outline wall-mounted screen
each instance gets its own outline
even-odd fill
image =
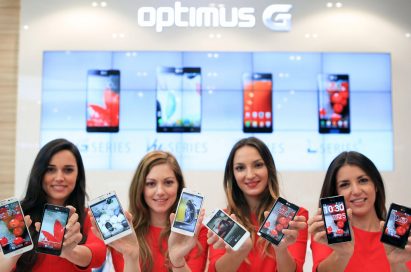
[[[117,169],[132,170],[146,152],[156,149],[167,150],[176,155],[184,170],[222,170],[232,145],[242,137],[257,136],[267,143],[280,170],[295,171],[324,170],[337,154],[345,150],[355,150],[363,153],[372,159],[380,170],[393,170],[394,165],[391,96],[391,57],[386,53],[237,52],[92,51],[51,51],[44,52],[41,131],[41,145],[56,137],[65,137],[78,145],[88,169]]]

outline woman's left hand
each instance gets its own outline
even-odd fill
[[[391,266],[401,265],[405,265],[406,262],[411,261],[411,233],[409,234],[407,245],[406,243],[405,249],[398,248],[387,244],[384,244],[385,249],[388,260]],[[382,229],[384,225],[383,221],[380,222],[381,229]]]
[[[66,207],[70,209],[69,219],[67,224],[66,225],[66,231],[64,237],[64,241],[61,254],[60,256],[67,259],[67,257],[71,254],[73,250],[78,244],[82,239],[82,235],[80,231],[81,226],[79,222],[78,221],[79,216],[76,212],[76,209],[72,206],[68,206]]]
[[[186,255],[188,255],[191,250],[196,246],[198,240],[198,236],[201,228],[205,212],[203,208],[199,214],[194,234],[194,236],[189,236],[178,233],[172,231],[169,236],[168,243],[169,257],[172,264],[176,266],[181,266],[185,261],[184,259]],[[170,224],[172,224],[176,215],[172,212],[170,215]]]
[[[283,229],[282,232],[284,235],[283,239],[281,241],[278,246],[274,246],[274,249],[285,249],[290,245],[294,244],[297,240],[299,231],[305,229],[307,226],[307,219],[303,216],[297,216],[299,215],[295,216],[293,220],[289,222],[289,228],[287,229]],[[268,212],[265,212],[266,217],[268,214]]]

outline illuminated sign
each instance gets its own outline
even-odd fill
[[[174,2],[174,7],[140,7],[137,13],[138,25],[142,27],[155,27],[156,32],[162,32],[165,28],[172,27],[182,27],[186,28],[201,27],[250,28],[255,27],[256,21],[255,12],[255,8],[251,7],[231,7],[231,15],[229,10],[223,6],[193,7],[182,6],[181,2]],[[289,13],[293,5],[287,5],[275,4],[267,7],[263,12],[262,19],[265,26],[274,31],[290,31],[291,27],[291,14]]]

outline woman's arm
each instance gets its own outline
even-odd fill
[[[336,272],[343,272],[348,264],[354,252],[354,237],[352,234],[352,241],[348,242],[340,243],[332,245],[328,245],[328,242],[326,237],[326,233],[322,216],[320,208],[317,212],[313,217],[308,220],[309,232],[312,236],[312,240],[317,243],[327,245],[327,247],[333,249],[332,253],[319,262],[316,270],[319,272],[331,271]],[[351,219],[352,213],[351,209],[347,209],[349,220]],[[313,258],[315,259],[317,254],[313,247]]]

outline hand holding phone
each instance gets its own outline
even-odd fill
[[[105,243],[108,244],[116,240],[132,233],[132,229],[130,226],[115,192],[110,192],[90,201],[89,204],[90,210],[96,222],[97,222],[97,226]]]
[[[44,208],[42,221],[37,244],[36,252],[41,253],[50,254],[59,256],[62,250],[64,237],[69,216],[70,212],[70,208],[50,204],[46,204]]]
[[[241,225],[235,221],[226,213],[220,209],[216,209],[209,215],[205,218],[203,224],[210,230],[223,240],[227,245],[235,251],[239,249],[246,241],[250,237],[250,233]]]
[[[190,236],[194,236],[194,234],[199,215],[202,205],[203,201],[203,197],[201,194],[191,191],[186,188],[185,187],[182,191],[178,204],[174,219],[171,227],[171,231]]]
[[[16,198],[8,198],[10,199],[0,200],[0,241],[1,249],[5,257],[12,257],[23,253],[29,251],[33,248],[33,243],[28,229],[25,223],[24,216],[20,203]]]
[[[320,200],[321,208],[328,244],[332,244],[350,241],[352,240],[346,207],[345,202],[343,196],[333,196],[335,197],[321,198]]]
[[[381,237],[381,242],[400,248],[404,249],[408,241],[411,225],[411,208],[406,207],[398,204],[392,203],[389,210],[386,222],[385,222]]]
[[[275,245],[279,245],[284,236],[283,230],[289,228],[289,222],[293,220],[299,209],[299,207],[295,205],[280,197],[279,197],[272,208],[265,220],[258,231],[257,234]]]

